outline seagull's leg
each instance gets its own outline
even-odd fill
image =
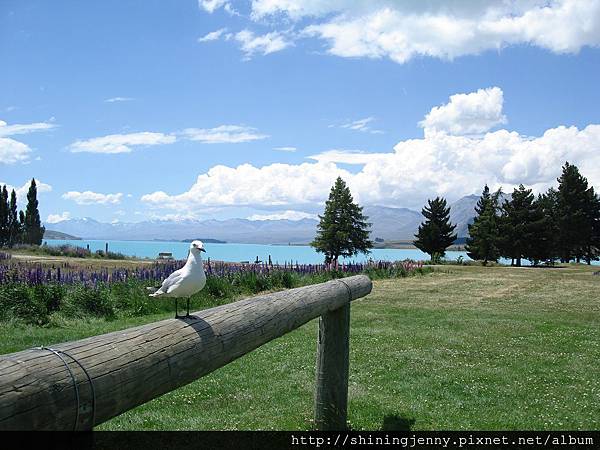
[[[176,296],[175,300],[176,312],[175,317],[176,319],[180,317],[178,314],[178,300]]]
[[[190,311],[190,297],[188,297],[187,302],[187,311],[186,318],[189,318],[190,316],[189,309]]]

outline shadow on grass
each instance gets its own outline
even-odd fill
[[[384,417],[381,429],[383,431],[410,431],[414,425],[416,420],[412,418],[408,418],[397,414],[391,414]]]

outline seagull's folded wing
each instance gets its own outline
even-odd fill
[[[161,287],[154,293],[149,295],[154,296],[158,296],[166,294],[173,290],[174,287],[179,284],[183,277],[181,269],[174,272],[168,277],[163,281]]]
[[[174,272],[167,278],[163,281],[161,288],[164,292],[168,292],[169,288],[171,288],[175,285],[179,283],[183,278],[183,274],[179,271],[175,271],[177,272]]]

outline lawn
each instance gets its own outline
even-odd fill
[[[442,266],[434,273],[423,276],[375,281],[372,294],[352,304],[351,341],[348,420],[352,429],[600,429],[600,276],[592,276],[593,268],[578,266],[548,269],[527,268]],[[197,381],[128,412],[98,427],[103,430],[146,429],[311,429],[317,320],[274,341]],[[49,344],[115,330],[168,317],[167,313],[105,322],[101,319],[69,323],[62,328],[17,327],[9,323],[0,326],[0,351],[4,353],[42,344]]]

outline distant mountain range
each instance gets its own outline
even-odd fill
[[[196,236],[203,236],[222,241],[241,243],[272,244],[305,244],[313,239],[316,231],[317,221],[313,219],[291,220],[250,220],[246,219],[208,220],[154,220],[131,223],[125,222],[105,223],[89,218],[71,219],[47,225],[48,231],[64,233],[86,239],[126,240],[188,240]],[[379,206],[366,206],[364,211],[372,225],[372,239],[378,238],[386,240],[412,240],[423,218],[420,212],[405,208],[395,208]],[[458,237],[467,237],[467,225],[472,222],[475,214],[474,209],[479,196],[472,195],[461,198],[451,205],[451,222],[457,224]],[[53,238],[45,236],[48,240]]]
[[[296,221],[286,220],[274,220],[254,221],[246,219],[208,220],[154,220],[131,223],[127,222],[105,223],[89,218],[81,219],[71,219],[48,225],[54,230],[87,239],[128,240],[188,240],[198,236],[230,242],[245,243],[256,243],[293,244],[309,242],[314,236],[317,222],[311,219],[305,219]]]
[[[475,211],[475,207],[480,196],[476,195],[469,195],[462,198],[450,205],[450,220],[452,224],[456,224],[457,226],[455,230],[459,238],[468,236],[468,225],[473,223],[474,218],[476,214]]]

